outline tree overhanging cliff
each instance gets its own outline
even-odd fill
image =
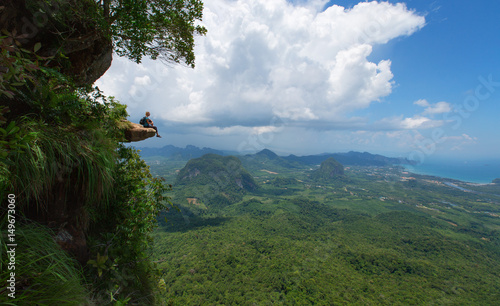
[[[194,67],[195,63],[194,44],[194,36],[206,34],[206,28],[196,23],[202,19],[203,3],[198,0],[55,0],[48,1],[36,0],[4,0],[0,5],[0,29],[16,37],[23,48],[30,50],[36,49],[39,56],[51,57],[50,66],[59,68],[61,72],[71,77],[77,85],[91,84],[106,72],[111,64],[113,51],[120,56],[124,56],[138,63],[146,56],[155,59],[160,59],[173,63]]]

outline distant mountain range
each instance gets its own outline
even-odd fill
[[[406,158],[399,158],[387,157],[377,154],[373,154],[366,152],[359,152],[351,151],[346,153],[329,153],[317,155],[299,156],[291,155],[284,157],[286,160],[299,162],[303,164],[310,165],[318,165],[328,158],[332,157],[339,162],[344,165],[374,166],[382,166],[400,164],[415,164]]]
[[[284,156],[280,156],[268,149],[263,150],[254,154],[237,155],[233,152],[229,152],[205,147],[201,148],[191,145],[182,148],[171,145],[168,145],[161,148],[147,148],[149,147],[138,148],[142,157],[161,156],[178,160],[188,160],[200,157],[206,154],[215,154],[223,156],[234,155],[240,159],[245,168],[251,168],[251,165],[257,165],[290,168],[299,168],[305,165],[310,166],[319,165],[324,161],[332,157],[345,166],[353,165],[366,166],[383,166],[399,164],[413,164],[413,162],[405,158],[394,158],[366,152],[356,152],[352,151],[345,153],[327,153],[315,155],[299,156],[294,155]]]

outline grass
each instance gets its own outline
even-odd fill
[[[72,190],[79,195],[88,203],[107,203],[109,195],[109,186],[113,183],[112,173],[115,166],[116,156],[111,144],[103,141],[103,137],[98,136],[99,131],[81,131],[73,133],[68,133],[66,128],[58,126],[50,126],[31,121],[27,124],[26,129],[37,133],[35,140],[29,144],[29,149],[12,157],[16,174],[11,180],[18,197],[23,199],[26,204],[30,201],[34,201],[38,205],[47,205],[56,185],[63,185],[65,191]]]
[[[52,233],[47,228],[33,225],[23,225],[16,228],[16,248],[15,267],[16,289],[15,299],[8,297],[6,292],[0,292],[0,305],[25,305],[35,303],[39,305],[83,305],[90,304],[88,292],[83,284],[83,277],[77,263],[64,252],[56,243],[52,237]],[[8,259],[5,252],[7,248],[5,241],[7,235],[2,235],[1,280],[1,284],[6,284],[9,276],[7,265]],[[1,228],[8,228],[5,221],[1,223]],[[1,291],[6,290],[4,285]]]

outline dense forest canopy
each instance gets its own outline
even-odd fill
[[[204,200],[203,186],[211,182],[191,180],[189,184],[174,183],[172,201],[180,210],[172,210],[159,220],[160,226],[155,232],[156,243],[153,254],[165,276],[164,300],[173,305],[266,305],[270,304],[287,305],[410,305],[446,304],[459,305],[496,305],[500,295],[499,268],[500,190],[497,184],[480,185],[457,181],[450,185],[450,179],[408,173],[400,166],[379,166],[377,160],[371,160],[372,166],[349,165],[339,174],[342,165],[325,155],[317,156],[325,161],[320,165],[310,166],[309,159],[286,165],[278,156],[267,150],[253,155],[238,156],[260,188],[245,192],[240,198],[228,197],[231,180],[218,180],[217,191],[223,191],[223,196]],[[189,169],[200,169],[197,177],[201,177],[208,157],[181,161],[175,156],[163,156],[147,156],[153,173],[164,176],[169,180],[189,176]]]

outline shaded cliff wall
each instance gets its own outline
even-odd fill
[[[50,5],[43,1],[23,0],[5,0],[0,2],[0,29],[6,30],[20,42],[22,47],[29,50],[38,49],[36,54],[46,57],[54,57],[50,64],[60,69],[63,74],[71,76],[77,85],[92,84],[107,71],[111,64],[113,48],[111,37],[106,30],[105,20],[101,17],[94,1],[84,0],[50,1]],[[34,48],[38,44],[39,48]]]

